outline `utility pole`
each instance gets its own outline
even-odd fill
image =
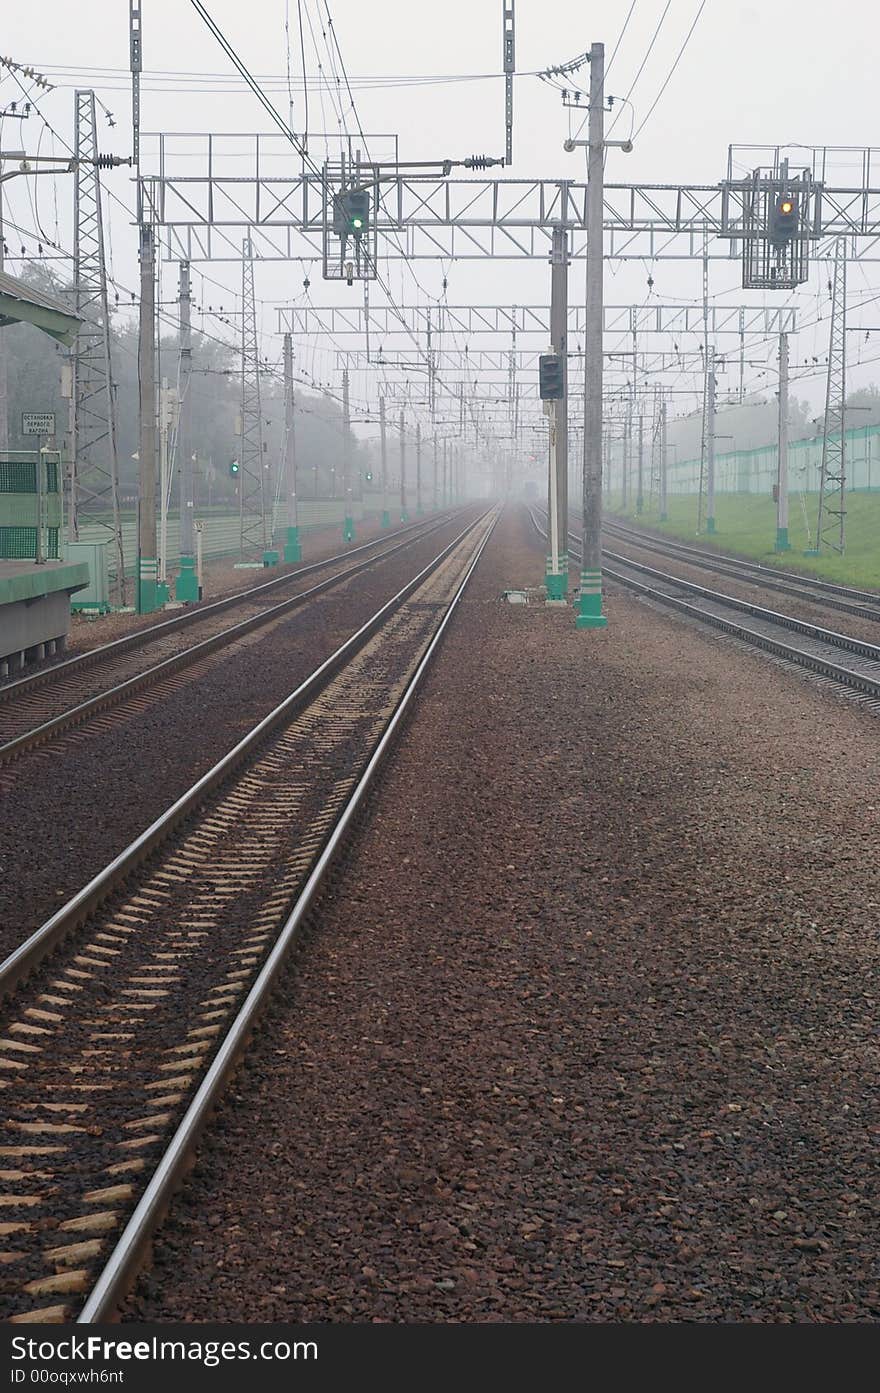
[[[622,503],[622,511],[625,513],[629,505],[630,493],[631,463],[634,416],[634,403],[631,395],[627,403],[627,412],[624,422],[623,445],[621,467],[622,474],[621,481]]]
[[[550,545],[545,582],[547,603],[566,601],[568,592],[568,567],[567,544],[568,521],[568,429],[567,327],[568,313],[568,235],[565,225],[555,224],[552,230],[551,255],[551,296],[550,319],[551,351],[560,361],[562,385],[562,398],[546,401],[545,406],[549,421],[550,442],[548,500],[550,512],[549,540]]]
[[[659,521],[666,521],[668,516],[667,489],[668,438],[667,433],[667,404],[665,394],[661,397],[660,412],[660,478],[659,501]]]
[[[448,440],[444,437],[443,444],[443,464],[442,487],[442,505],[444,509],[449,508],[448,487]]]
[[[588,160],[585,334],[585,398],[582,559],[579,608],[576,622],[578,628],[602,627],[608,623],[602,612],[601,545],[602,505],[603,289],[604,115],[604,44],[592,44],[590,55],[589,132]]]
[[[194,515],[195,507],[194,495],[191,380],[192,368],[191,307],[191,278],[189,261],[181,261],[179,267],[179,347],[180,361],[177,448],[179,464],[179,570],[175,588],[175,597],[178,601],[190,602],[199,600],[199,586],[196,568]]]
[[[79,541],[80,529],[86,522],[98,526],[103,539],[110,543],[115,573],[115,596],[118,603],[125,604],[126,592],[118,480],[118,459],[115,394],[111,368],[109,307],[107,285],[94,92],[88,89],[75,91],[74,292],[77,316],[83,321],[71,351],[73,423],[69,482],[68,534],[71,541]]]
[[[8,418],[8,385],[6,351],[6,327],[0,325],[0,453],[6,454],[9,447]],[[2,178],[3,168],[0,160],[0,275],[4,270],[5,261],[4,242],[4,233],[3,192],[4,186]]]
[[[788,422],[789,400],[789,350],[788,335],[782,332],[779,337],[778,429],[777,506],[777,523],[775,551],[784,552],[790,549],[788,530],[789,513],[788,508]]]
[[[285,332],[283,340],[284,403],[284,480],[287,503],[286,538],[283,554],[284,563],[296,563],[302,560],[302,550],[299,537],[295,445],[295,404],[293,374],[293,350],[292,335]]]
[[[714,347],[710,347],[708,353],[706,417],[706,452],[707,466],[706,489],[706,530],[708,536],[716,532],[715,507],[716,461],[716,391],[715,352]]]
[[[349,371],[345,369],[342,376],[343,416],[343,488],[344,511],[343,540],[347,544],[355,539],[355,529],[353,517],[351,465],[351,427],[349,389]]]
[[[509,167],[512,163],[513,135],[513,79],[515,71],[515,0],[503,0],[503,69],[505,76],[505,164]]]
[[[242,299],[239,499],[240,503],[240,557],[243,564],[268,564],[265,497],[265,477],[262,426],[261,384],[252,245],[249,237],[244,240],[242,248]],[[259,554],[260,562],[253,560]]]
[[[402,523],[408,522],[406,490],[406,457],[405,434],[405,413],[401,409],[399,422],[400,438],[400,519]]]
[[[835,247],[832,292],[831,321],[825,403],[816,541],[816,552],[820,552],[824,542],[842,555],[845,551],[846,487],[846,447],[845,424],[846,371],[846,238],[838,237]]]
[[[432,511],[436,512],[438,508],[438,443],[436,433],[433,438],[433,478],[432,501]]]
[[[140,426],[139,459],[138,548],[137,613],[152,613],[158,606],[157,583],[156,466],[155,343],[155,269],[153,229],[150,224],[142,222],[139,229],[140,243],[140,294],[139,317],[139,412]]]
[[[417,422],[416,429],[416,512],[417,516],[421,516],[423,511],[422,504],[422,484],[421,461],[421,425]]]
[[[637,468],[636,515],[642,515],[644,507],[644,413],[640,412],[638,418],[638,443]]]
[[[390,518],[388,484],[387,455],[386,412],[384,396],[380,396],[379,402],[381,473],[382,513],[380,526],[384,529],[390,527]]]

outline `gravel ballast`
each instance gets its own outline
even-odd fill
[[[20,757],[0,773],[0,956],[5,956],[84,885],[270,711],[479,514],[471,508],[399,552],[267,626],[250,633],[102,717]]]
[[[127,1319],[289,1321],[523,1321],[528,1320],[865,1321],[880,1315],[876,1251],[878,808],[877,717],[626,596],[610,596],[608,630],[576,634],[570,613],[500,604],[504,587],[537,581],[543,562],[522,511],[509,509],[493,538],[371,807],[212,1129],[127,1310]]]

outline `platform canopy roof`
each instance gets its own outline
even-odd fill
[[[0,327],[20,322],[32,324],[62,343],[69,347],[73,345],[77,332],[83,321],[69,311],[62,301],[0,270]]]

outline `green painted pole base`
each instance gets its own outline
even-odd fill
[[[390,515],[389,511],[387,509],[382,512],[381,516],[380,527],[383,529],[389,528],[391,524]]]
[[[778,553],[787,551],[791,549],[789,540],[787,527],[778,527],[777,532],[775,546],[774,550]]]
[[[200,599],[195,557],[191,556],[181,555],[180,560],[180,570],[175,583],[175,599],[182,603],[194,603]]]
[[[265,569],[279,564],[280,556],[279,551],[275,549],[268,549],[263,551],[262,562]]]
[[[644,501],[642,497],[638,497],[636,501],[636,514],[640,516],[643,512],[644,506]]]
[[[812,557],[821,555],[819,548],[811,548],[804,551],[803,554],[806,557]]]
[[[661,512],[659,515],[659,521],[664,522],[668,520],[668,512]]]
[[[554,573],[548,570],[545,574],[545,584],[547,601],[563,601],[567,598],[568,582],[567,573]]]
[[[154,613],[159,608],[158,585],[158,564],[155,559],[142,557],[140,561],[137,589],[137,613],[142,614]]]
[[[400,520],[402,524],[408,522],[408,518],[409,516],[407,510],[402,510],[400,516]]]
[[[580,584],[580,597],[576,617],[576,626],[579,629],[607,627],[607,618],[602,613],[601,570],[581,571]]]
[[[355,529],[354,520],[350,517],[344,518],[343,537],[343,542],[348,543],[354,541],[355,537]]]
[[[168,602],[170,595],[168,581],[157,581],[156,586],[156,607],[161,608]]]
[[[283,558],[285,563],[292,563],[302,561],[302,549],[299,537],[299,530],[297,526],[287,527],[287,534],[283,552]]]
[[[706,528],[707,535],[712,535],[716,533],[716,523],[714,517],[707,517]]]

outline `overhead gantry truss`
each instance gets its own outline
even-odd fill
[[[177,261],[240,261],[242,236],[251,237],[255,259],[323,261],[326,204],[334,192],[327,178],[311,172],[287,173],[291,150],[283,162],[274,136],[213,136],[152,135],[152,156],[140,179],[144,220],[163,228],[166,256]],[[378,258],[422,259],[547,258],[555,223],[569,227],[572,260],[585,257],[586,183],[566,180],[510,179],[481,176],[459,178],[388,172],[375,180],[373,202]],[[737,242],[747,225],[746,206],[751,180],[731,180],[712,185],[606,184],[604,192],[605,255],[621,259],[692,259],[703,255],[704,234],[710,237],[709,256],[727,259],[739,257]],[[880,187],[819,188],[812,213],[811,237],[874,239],[868,248],[853,246],[852,259],[880,257]],[[234,159],[228,147],[238,141]]]
[[[294,306],[277,308],[278,332],[303,336],[317,334],[335,337],[377,335],[385,339],[402,335],[411,339],[418,335],[455,333],[471,338],[485,334],[538,334],[548,341],[550,332],[550,309],[544,306],[449,306],[444,303],[432,306]],[[605,333],[682,335],[688,333],[704,334],[706,322],[702,305],[647,304],[639,306],[604,306],[603,327]],[[749,307],[710,305],[708,309],[708,332],[712,335],[726,334],[771,336],[797,332],[797,310],[793,306]],[[584,333],[585,313],[583,306],[570,305],[567,329],[570,336]]]

